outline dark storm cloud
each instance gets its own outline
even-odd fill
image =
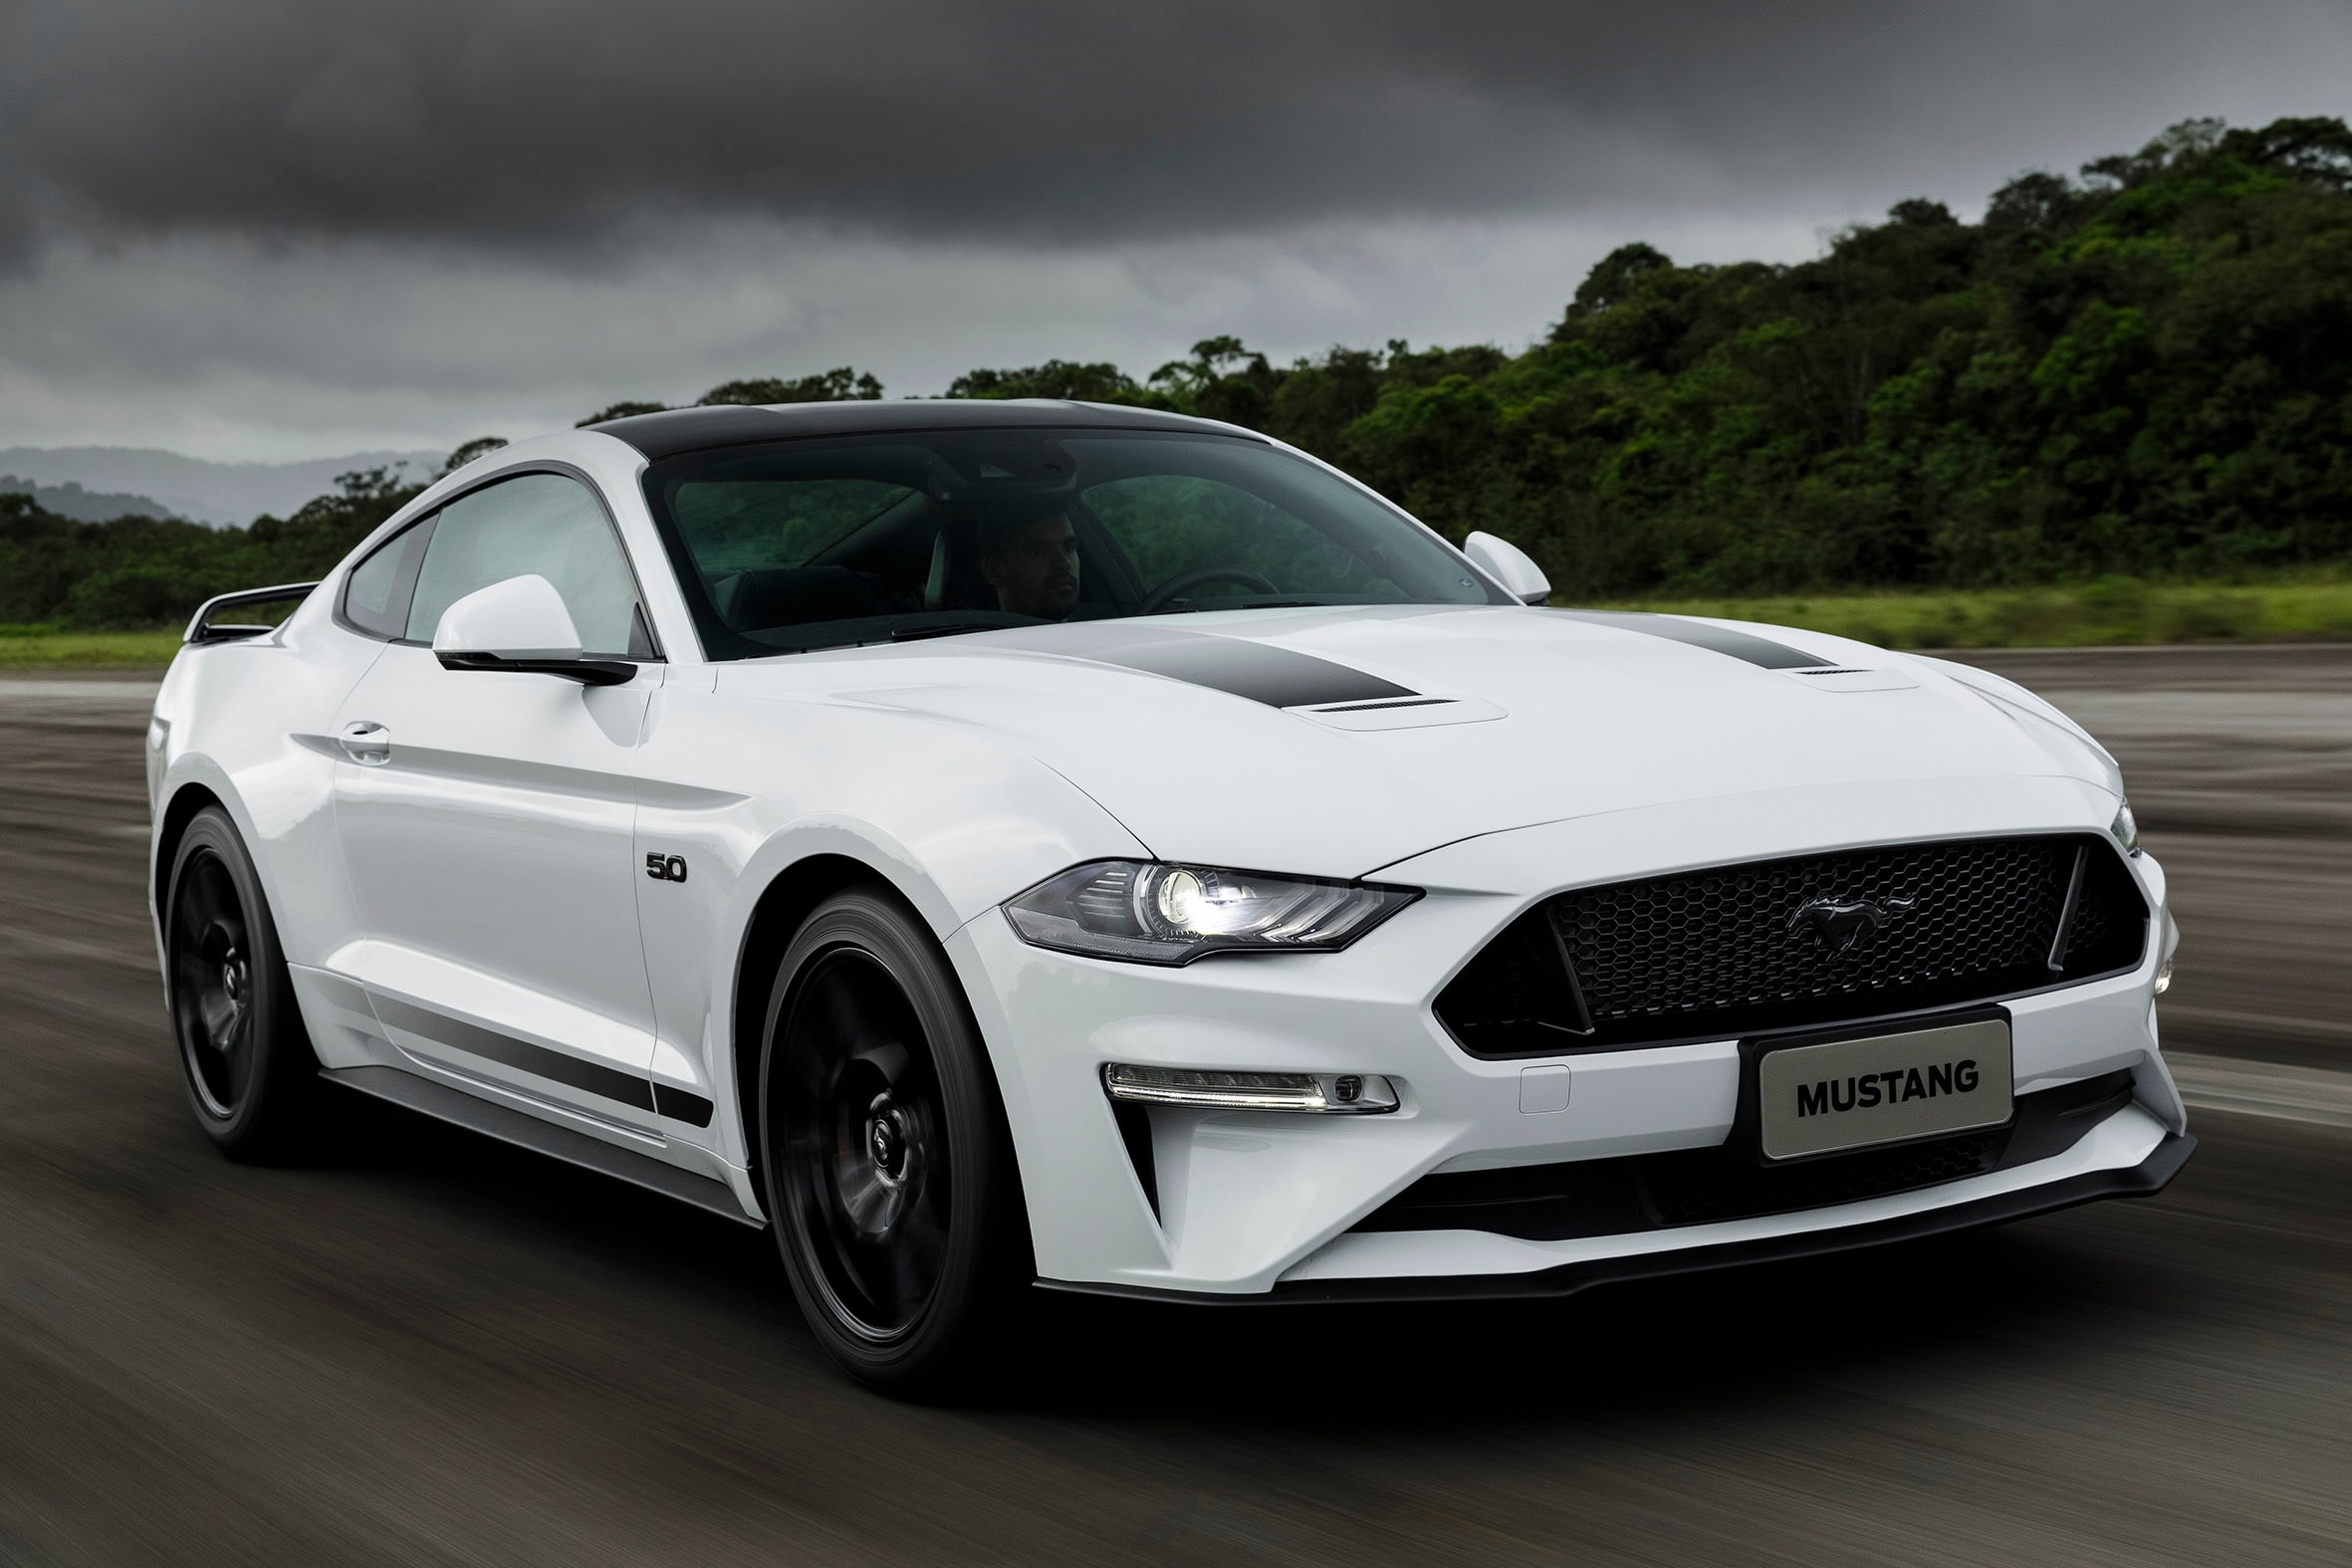
[[[1763,176],[1777,184],[1865,179],[1892,144],[1921,166],[1920,118],[1967,113],[1996,141],[2004,95],[2125,91],[2111,70],[2203,8],[2130,0],[2063,6],[1906,5],[1856,0],[1611,3],[1547,0],[1212,0],[1186,5],[1077,0],[416,0],[352,7],[287,0],[14,0],[0,19],[0,223],[117,238],[180,231],[493,241],[587,235],[623,213],[729,211],[836,222],[907,236],[1061,241],[1258,229],[1334,218],[1513,213],[1630,197],[1667,178],[1699,198]]]

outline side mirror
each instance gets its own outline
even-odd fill
[[[558,590],[542,575],[512,577],[466,595],[446,608],[436,628],[431,647],[443,668],[458,671],[499,671],[552,674],[591,685],[621,685],[634,677],[637,667],[628,661],[585,658],[577,628]]]
[[[1468,536],[1463,550],[1471,560],[1495,578],[1526,605],[1542,605],[1548,600],[1552,589],[1544,572],[1526,553],[1500,537],[1484,532],[1474,532]]]

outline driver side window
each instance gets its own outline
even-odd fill
[[[406,627],[407,638],[430,642],[446,608],[469,593],[516,576],[536,574],[546,578],[560,593],[580,634],[584,655],[645,659],[653,654],[629,564],[599,503],[580,482],[558,474],[526,474],[473,491],[441,509],[418,576]]]

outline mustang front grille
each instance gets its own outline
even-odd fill
[[[1764,861],[1574,890],[1537,906],[1489,945],[1439,997],[1437,1013],[1467,1050],[1482,1056],[1535,1055],[1817,1026],[1981,1002],[2109,975],[2137,966],[2146,942],[2148,908],[2117,848],[2101,837],[2075,835],[1946,841]]]

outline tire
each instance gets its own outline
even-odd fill
[[[300,1014],[266,898],[250,856],[226,810],[211,805],[192,817],[174,852],[163,915],[168,1002],[184,1087],[198,1124],[222,1152],[234,1159],[259,1162],[284,1157],[305,1145],[314,1125],[318,1063]]]
[[[759,1082],[759,1150],[764,1193],[793,1292],[818,1339],[851,1375],[869,1386],[906,1397],[934,1397],[972,1387],[1032,1272],[1026,1217],[1001,1102],[963,993],[937,942],[895,896],[876,886],[837,893],[810,916],[779,964],[766,1018]]]

